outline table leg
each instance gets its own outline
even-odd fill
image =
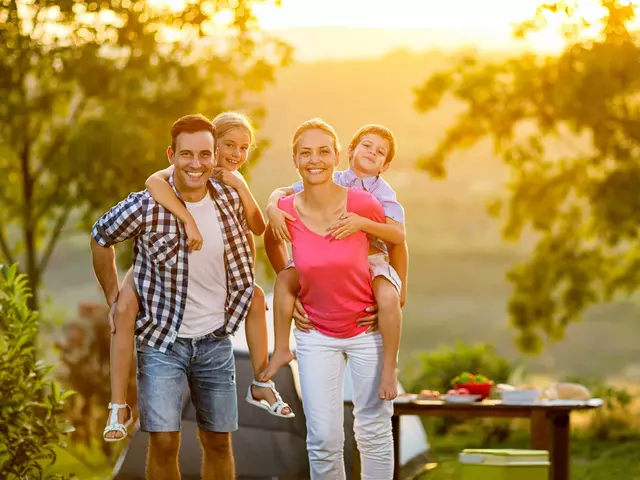
[[[549,451],[550,447],[550,437],[551,429],[550,420],[547,416],[547,412],[541,409],[533,410],[531,414],[531,448],[535,450],[542,450]]]
[[[393,480],[398,480],[400,473],[400,417],[394,414],[391,419],[394,451],[394,467]]]
[[[550,480],[570,480],[570,412],[558,414],[553,416],[552,421],[551,444],[550,453],[551,469]]]

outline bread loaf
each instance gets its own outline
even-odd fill
[[[591,399],[591,393],[587,388],[582,385],[574,383],[558,383],[553,385],[545,391],[545,397],[551,400],[570,400],[585,401]]]

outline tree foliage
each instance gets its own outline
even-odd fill
[[[44,466],[55,461],[55,448],[65,446],[64,438],[73,429],[64,422],[64,402],[74,393],[70,391],[63,392],[58,384],[49,378],[50,367],[36,360],[35,343],[38,332],[38,315],[26,306],[29,294],[26,275],[18,273],[17,264],[0,273],[0,375],[0,479],[40,479],[44,477]]]
[[[4,180],[0,195],[0,255],[10,263],[20,261],[30,280],[33,292],[31,307],[37,307],[37,289],[59,237],[71,221],[88,221],[133,190],[140,190],[147,175],[166,164],[165,152],[170,124],[182,114],[201,112],[211,116],[226,108],[243,109],[259,119],[264,113],[255,95],[273,78],[274,68],[289,61],[289,47],[261,32],[251,7],[266,0],[201,0],[186,2],[181,12],[159,7],[163,2],[139,0],[0,0],[0,153],[0,175]]]
[[[618,294],[635,292],[640,284],[639,216],[640,200],[637,190],[640,180],[640,50],[635,33],[629,29],[637,7],[623,0],[601,0],[603,17],[600,23],[592,24],[580,16],[579,2],[561,1],[540,6],[534,18],[518,27],[515,34],[524,37],[546,26],[553,17],[561,17],[567,47],[561,54],[544,56],[528,53],[500,62],[481,61],[477,56],[467,56],[450,69],[431,76],[416,92],[416,108],[425,112],[436,108],[444,97],[453,98],[462,103],[464,109],[434,151],[419,159],[419,165],[436,176],[444,176],[446,159],[455,150],[468,147],[484,139],[491,139],[496,155],[509,167],[510,175],[507,198],[497,203],[494,211],[505,216],[504,237],[517,240],[525,233],[532,233],[537,242],[530,259],[508,271],[508,277],[515,288],[508,305],[511,321],[518,331],[518,343],[524,351],[539,351],[547,340],[561,340],[568,324],[577,320],[589,305],[614,298]]]

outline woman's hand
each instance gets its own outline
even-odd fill
[[[201,250],[203,243],[203,239],[201,234],[195,222],[187,222],[185,225],[185,232],[187,236],[187,245],[190,250]]]
[[[345,238],[357,232],[362,231],[365,227],[367,221],[368,219],[357,214],[348,212],[341,215],[340,220],[330,227],[330,232],[333,237],[338,240]]]
[[[309,319],[307,314],[303,306],[299,297],[297,297],[294,306],[293,317],[296,328],[306,333],[310,331],[315,329],[313,322]]]
[[[276,239],[281,242],[285,241],[290,243],[291,241],[290,233],[286,223],[288,221],[296,221],[295,217],[273,205],[272,205],[267,208],[267,214],[270,226]]]
[[[217,167],[213,169],[213,176],[216,180],[220,181],[229,186],[238,190],[238,189],[246,187],[246,184],[241,177],[235,174],[229,170],[221,167]]]
[[[378,330],[379,325],[378,324],[378,305],[373,305],[366,308],[365,312],[371,313],[368,316],[361,318],[357,321],[357,326],[364,326],[368,325],[369,327],[367,333],[373,332]]]

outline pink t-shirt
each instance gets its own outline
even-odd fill
[[[369,243],[365,232],[358,232],[340,240],[335,240],[329,234],[322,236],[308,229],[298,216],[293,206],[295,195],[280,199],[279,208],[294,216],[296,221],[287,223],[291,237],[293,259],[299,275],[301,289],[299,294],[303,305],[309,317],[315,324],[318,331],[326,335],[339,338],[351,338],[367,330],[367,326],[359,327],[356,322],[359,318],[369,315],[364,310],[375,303],[372,289],[368,258]],[[380,223],[386,222],[382,205],[369,193],[361,190],[349,189],[347,193],[347,210]]]

